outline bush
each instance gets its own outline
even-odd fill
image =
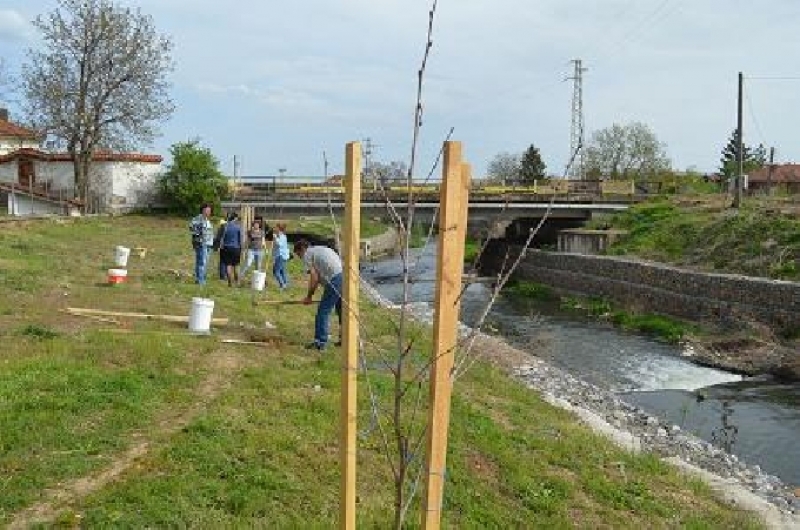
[[[219,211],[221,201],[227,197],[228,191],[228,183],[226,177],[219,171],[219,163],[208,148],[200,146],[199,139],[173,144],[170,149],[173,159],[172,164],[162,176],[160,182],[160,190],[166,204],[175,212],[190,215],[197,213],[203,203],[211,204],[215,211]]]

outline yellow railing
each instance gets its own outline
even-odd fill
[[[601,193],[604,195],[634,195],[634,182],[631,180],[607,180],[601,182]]]
[[[484,185],[478,183],[473,185],[470,193],[478,195],[537,195],[544,196],[580,194],[625,195],[634,195],[634,182],[630,180],[610,180],[599,182],[562,180],[561,179],[534,180],[533,185],[523,186],[506,186],[490,184]],[[335,194],[344,194],[344,187],[337,185],[313,184],[299,185],[295,184],[283,185],[278,184],[272,191],[281,194],[305,194],[312,195]],[[438,193],[439,188],[438,184],[412,184],[411,186],[399,185],[389,186],[386,191],[391,194],[402,195],[410,192],[417,195]],[[365,188],[363,193],[372,193],[369,188]]]

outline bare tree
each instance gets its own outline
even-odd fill
[[[491,181],[499,183],[503,185],[516,183],[520,176],[521,168],[521,155],[507,152],[503,152],[496,155],[489,163],[487,169],[487,176]]]
[[[2,58],[0,58],[0,104],[7,103],[7,101],[13,80],[8,70],[6,61]]]
[[[376,161],[371,164],[370,169],[374,178],[383,186],[396,184],[401,185],[406,182],[408,171],[408,165],[402,161],[393,161],[386,163]]]
[[[158,123],[168,118],[173,110],[167,77],[173,68],[171,56],[172,44],[169,38],[158,33],[151,17],[136,9],[121,6],[110,0],[59,0],[57,8],[46,15],[37,17],[33,23],[42,35],[42,49],[30,49],[22,71],[21,82],[28,118],[34,126],[62,143],[73,157],[76,197],[86,199],[91,188],[91,162],[98,149],[128,149],[151,141],[156,136]]]
[[[625,125],[614,124],[610,127],[594,132],[585,152],[585,165],[587,173],[595,177],[624,178],[652,176],[662,171],[669,170],[671,165],[663,143],[658,140],[654,132],[645,124],[638,122]]]

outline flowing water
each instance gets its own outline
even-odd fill
[[[795,486],[800,485],[800,384],[782,384],[766,379],[746,378],[689,362],[680,347],[616,329],[604,323],[564,314],[555,307],[532,311],[500,297],[487,320],[488,328],[495,330],[511,343],[534,354],[571,373],[622,395],[628,401],[726,450]],[[429,307],[434,298],[435,250],[430,246],[412,257],[411,302]],[[399,260],[389,259],[364,266],[363,276],[372,281],[383,296],[396,303],[402,299],[401,266]],[[490,291],[485,285],[475,284],[469,287],[462,298],[462,321],[469,326],[477,319],[490,298]]]

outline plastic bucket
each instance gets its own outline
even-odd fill
[[[131,250],[131,249],[126,247],[120,246],[115,246],[115,265],[118,267],[126,267],[127,263]]]
[[[127,270],[123,269],[108,269],[108,283],[114,285],[124,282],[127,276]]]
[[[256,291],[261,291],[265,288],[266,278],[266,273],[261,271],[254,271],[252,278],[252,289]]]
[[[194,297],[192,303],[189,319],[189,330],[194,333],[209,333],[214,305],[214,301],[206,298]]]

